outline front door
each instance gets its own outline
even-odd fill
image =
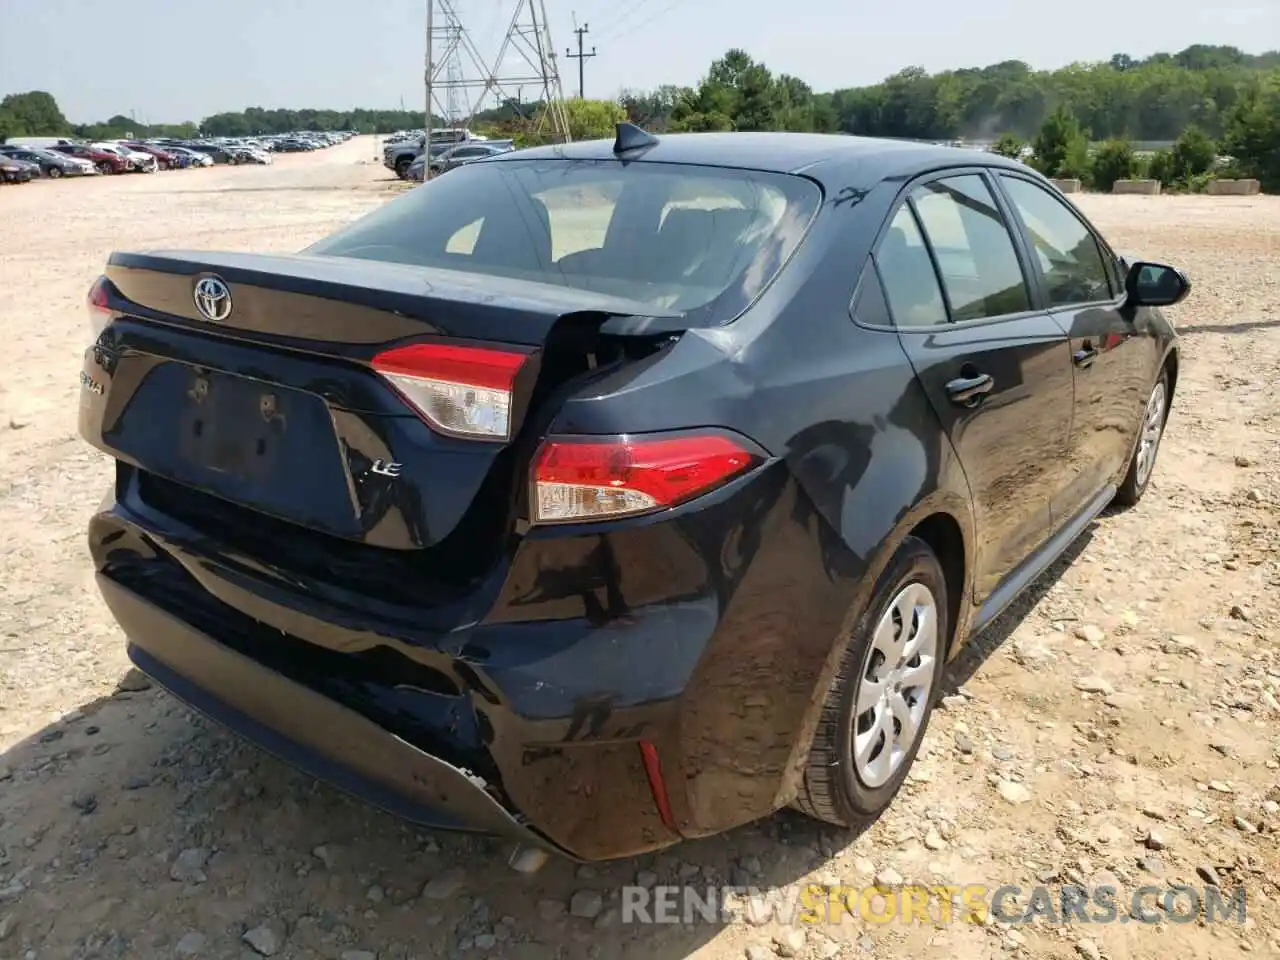
[[[945,174],[915,187],[895,214],[874,256],[902,345],[960,459],[972,492],[976,533],[973,601],[980,605],[1011,572],[1051,535],[1051,502],[1067,482],[1062,460],[1069,437],[1073,393],[1071,356],[1065,332],[1045,313],[1035,310],[1019,253],[984,173]]]
[[[1159,345],[1147,322],[1124,308],[1124,293],[1118,269],[1108,268],[1106,248],[1078,214],[1042,186],[1016,174],[1001,174],[997,178],[1025,235],[1048,312],[1069,335],[1075,375],[1075,396],[1068,458],[1075,478],[1054,500],[1055,524],[1062,525],[1087,505],[1124,469],[1130,456],[1160,358]]]

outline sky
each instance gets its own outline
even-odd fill
[[[913,64],[934,71],[1020,58],[1038,69],[1107,58],[1120,51],[1138,57],[1200,43],[1234,45],[1251,53],[1280,47],[1280,1],[1251,0],[1163,0],[1155,5],[1079,0],[1063,5],[1023,0],[914,0],[909,8],[900,0],[790,0],[544,0],[566,95],[577,92],[577,62],[563,57],[578,25],[587,24],[586,46],[599,54],[585,63],[587,97],[613,97],[625,88],[650,88],[663,83],[696,84],[713,59],[739,46],[773,70],[796,75],[818,90],[866,85]],[[148,123],[178,122],[245,107],[422,108],[426,0],[132,0],[0,0],[0,95],[40,88],[53,94],[71,122],[94,122],[122,113]],[[451,0],[484,60],[493,61],[517,0]],[[500,75],[520,68],[520,61],[508,58]]]

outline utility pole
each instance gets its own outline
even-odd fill
[[[584,52],[584,37],[589,31],[589,25],[585,23],[573,31],[577,36],[577,42],[578,52],[575,54],[567,48],[566,57],[578,60],[579,84],[579,99],[585,99],[584,88],[584,70],[585,60],[597,56],[596,49],[594,45],[589,53]]]

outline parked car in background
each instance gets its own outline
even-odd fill
[[[6,154],[0,154],[0,181],[8,183],[27,183],[40,175],[40,169],[37,165],[23,161]]]
[[[245,145],[232,145],[227,148],[232,157],[232,163],[238,163],[268,165],[272,163],[272,157],[268,152],[260,148],[255,148]]]
[[[435,176],[449,171],[463,165],[512,151],[514,147],[510,141],[494,141],[490,142],[471,142],[454,146],[433,157],[430,164],[431,175]]]
[[[425,156],[420,145],[409,144],[390,154],[384,152],[384,166],[393,169],[401,179],[422,181]],[[453,149],[455,144],[447,142],[440,142],[432,145],[430,155],[433,159]]]
[[[48,149],[58,146],[71,144],[77,142],[71,138],[44,136],[18,136],[5,139],[5,145],[10,147],[30,149]]]
[[[150,144],[126,141],[120,145],[126,149],[138,154],[148,155],[154,158],[159,168],[167,170],[176,169],[181,165],[177,156],[167,149]]]
[[[153,173],[158,172],[159,166],[156,158],[150,154],[134,150],[118,142],[98,142],[91,145],[95,148],[118,154],[126,161],[127,169],[134,172]]]
[[[233,162],[233,155],[224,145],[196,142],[189,145],[191,149],[208,156],[216,164],[225,164]]]
[[[111,174],[127,172],[130,168],[128,161],[117,152],[100,150],[91,145],[80,143],[72,143],[53,146],[53,150],[60,153],[92,162],[101,174]]]
[[[65,176],[79,176],[98,172],[92,163],[65,155],[52,150],[18,148],[7,145],[0,145],[0,153],[21,161],[37,165],[44,176],[55,179]]]
[[[185,166],[200,167],[210,167],[214,165],[214,159],[209,155],[184,146],[174,145],[165,145],[164,149],[170,152],[180,159],[185,161]]]

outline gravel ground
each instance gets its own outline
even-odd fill
[[[661,855],[586,869],[555,861],[533,877],[511,872],[499,842],[423,833],[335,794],[199,720],[127,668],[122,639],[93,588],[83,529],[108,482],[108,462],[76,438],[77,373],[88,330],[81,299],[111,249],[156,246],[293,251],[393,194],[369,138],[322,152],[281,157],[273,167],[202,170],[0,189],[0,350],[10,375],[0,380],[0,937],[0,958],[172,957],[247,958],[570,957],[915,957],[920,955],[1145,958],[1280,955],[1280,735],[1280,589],[1280,398],[1280,199],[1084,197],[1080,203],[1121,248],[1186,267],[1196,290],[1174,313],[1187,342],[1177,399],[1151,492],[1137,510],[1103,517],[1036,589],[963,657],[910,782],[888,815],[856,839],[785,814],[723,837],[684,845]],[[1148,883],[1246,888],[1246,923],[871,923],[786,927],[759,913],[725,924],[638,925],[620,922],[618,887],[635,882],[743,883],[794,891],[799,882],[880,884],[1113,884],[1124,920],[1131,890]]]

